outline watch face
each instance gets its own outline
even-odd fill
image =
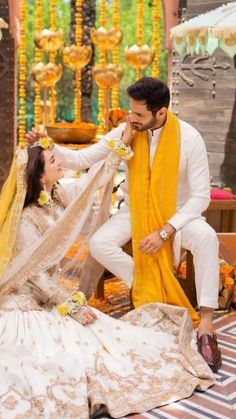
[[[165,230],[161,230],[159,231],[160,237],[164,240],[166,240],[168,237],[168,235],[166,231]]]

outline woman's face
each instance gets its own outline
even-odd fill
[[[43,153],[45,162],[44,169],[44,174],[42,179],[47,188],[47,186],[52,187],[56,181],[64,177],[64,175],[63,171],[61,167],[61,161],[55,157],[52,151],[48,149],[47,149],[43,151]]]

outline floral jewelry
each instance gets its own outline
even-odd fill
[[[41,207],[51,208],[53,204],[53,201],[51,195],[46,189],[45,185],[44,184],[44,188],[45,189],[41,190],[38,200],[37,198],[37,201]]]
[[[129,145],[125,145],[121,140],[109,139],[107,142],[107,146],[111,149],[113,149],[121,159],[128,160],[132,158],[134,154],[130,146]]]
[[[82,307],[88,304],[87,301],[87,300],[83,292],[79,291],[80,292],[74,291],[69,299],[62,304],[57,305],[57,310],[62,316],[66,316],[68,314],[74,314],[78,312]]]
[[[47,149],[51,147],[51,145],[52,141],[50,137],[46,136],[41,137],[37,142],[35,142],[31,147],[31,148],[39,146],[44,149],[46,150]]]

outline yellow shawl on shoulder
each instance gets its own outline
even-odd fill
[[[196,326],[199,322],[199,317],[191,305],[180,285],[173,272],[172,255],[172,250],[170,240],[166,241],[160,251],[151,256],[141,253],[138,248],[140,240],[144,238],[149,234],[159,229],[173,216],[176,211],[176,200],[179,168],[180,146],[180,131],[178,119],[169,111],[167,113],[167,120],[162,130],[153,162],[152,168],[150,171],[150,161],[149,144],[147,132],[137,132],[132,142],[132,147],[134,152],[134,156],[129,162],[129,189],[133,247],[134,267],[134,278],[132,291],[132,295],[134,306],[137,307],[146,303],[155,301],[180,306],[187,307]]]

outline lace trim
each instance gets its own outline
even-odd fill
[[[20,309],[21,311],[38,310],[42,311],[43,309],[36,301],[32,295],[28,294],[12,294],[12,296],[15,301],[17,305]]]

